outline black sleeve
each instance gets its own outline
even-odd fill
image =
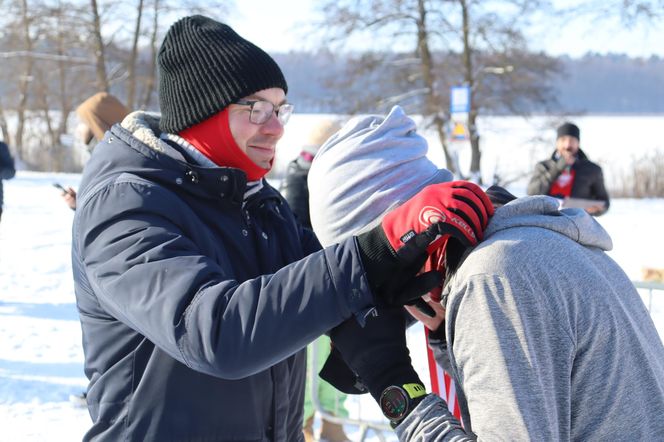
[[[597,165],[597,169],[593,177],[591,188],[592,198],[595,199],[604,201],[606,204],[604,210],[593,215],[598,216],[604,214],[608,210],[610,203],[609,196],[605,186],[602,169]]]
[[[287,174],[280,188],[280,192],[299,221],[306,227],[311,228],[311,223],[309,213],[309,195],[307,181],[308,170],[305,170],[297,166],[294,161],[289,165]]]
[[[15,168],[14,161],[9,152],[8,146],[4,143],[0,141],[0,179],[9,179],[15,177]]]

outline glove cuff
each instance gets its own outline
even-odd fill
[[[381,226],[381,224],[372,229],[356,236],[357,243],[363,265],[371,288],[374,293],[379,286],[384,282],[386,276],[390,274],[390,269],[398,265],[399,261],[386,236]]]
[[[391,367],[385,367],[385,370],[381,370],[381,373],[374,377],[369,381],[362,379],[363,383],[365,384],[373,398],[378,402],[384,390],[390,386],[394,385],[417,384],[423,384],[417,373],[413,368],[409,359],[408,362],[404,361]]]

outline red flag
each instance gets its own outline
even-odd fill
[[[449,411],[461,422],[460,411],[456,391],[456,386],[454,381],[451,376],[440,367],[436,362],[432,351],[428,344],[428,338],[427,341],[427,355],[432,392],[438,395],[447,402]],[[428,330],[425,326],[425,335],[428,336]]]

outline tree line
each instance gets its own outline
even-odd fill
[[[422,115],[424,127],[437,133],[450,169],[456,169],[448,148],[449,88],[453,85],[466,84],[470,91],[470,107],[466,122],[472,149],[470,175],[480,177],[481,146],[475,123],[481,113],[528,115],[535,112],[583,111],[583,102],[571,100],[579,109],[564,109],[571,102],[565,94],[574,93],[576,83],[590,82],[598,86],[598,72],[611,80],[604,69],[584,71],[586,64],[596,66],[606,60],[602,57],[578,61],[553,57],[531,50],[526,36],[537,14],[620,16],[625,24],[659,20],[664,10],[664,0],[585,0],[566,10],[555,10],[550,0],[321,0],[315,3],[320,21],[311,23],[310,34],[321,49],[313,53],[273,54],[283,68],[290,84],[289,99],[297,103],[299,112],[382,112],[398,102],[410,113]],[[0,130],[2,138],[9,141],[17,157],[30,167],[65,171],[81,167],[68,161],[69,116],[80,102],[97,91],[111,91],[131,109],[157,109],[155,57],[164,32],[176,17],[201,12],[222,20],[234,11],[233,1],[181,3],[170,0],[84,0],[0,0],[5,15],[0,20],[0,59]],[[366,42],[361,52],[349,48],[358,38]],[[650,61],[653,69],[661,71],[660,60]],[[629,60],[615,65],[628,66]],[[601,90],[593,100],[600,101]],[[16,123],[8,124],[10,114]]]

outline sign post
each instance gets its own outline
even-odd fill
[[[459,154],[462,149],[470,143],[470,134],[468,126],[468,117],[470,110],[470,102],[471,98],[469,86],[452,86],[450,92],[450,120],[449,137],[451,154],[457,174],[460,177],[464,176],[460,167]]]

